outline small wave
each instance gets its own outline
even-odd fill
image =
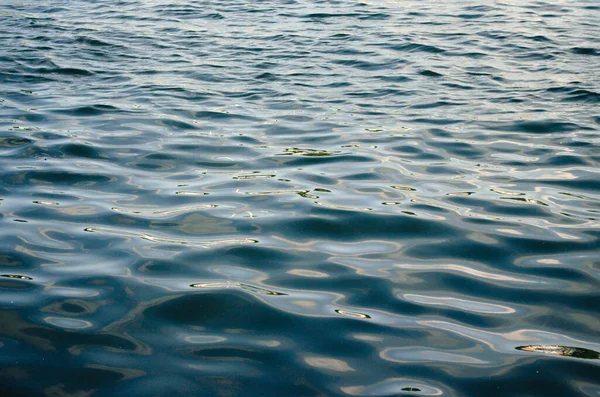
[[[515,348],[518,350],[528,352],[570,357],[585,359],[589,359],[596,360],[600,359],[600,353],[593,350],[588,349],[579,347],[575,347],[551,345],[530,345],[526,346],[520,346]]]

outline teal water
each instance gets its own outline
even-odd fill
[[[600,5],[597,1],[524,2],[496,1],[231,1],[4,0],[0,10],[0,396],[348,396],[600,396]]]

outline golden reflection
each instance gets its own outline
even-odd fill
[[[417,320],[416,322],[422,326],[440,329],[449,332],[468,338],[488,347],[492,350],[499,352],[506,352],[513,349],[531,352],[559,355],[569,355],[577,358],[579,354],[586,355],[590,355],[590,358],[600,359],[596,351],[585,348],[539,344],[541,345],[526,345],[515,347],[515,342],[520,341],[521,343],[534,342],[542,342],[548,340],[556,340],[569,341],[569,344],[583,344],[590,345],[590,342],[572,338],[565,335],[549,332],[537,329],[519,329],[514,331],[500,332],[496,332],[484,331],[480,329],[466,326],[460,324],[436,320]]]
[[[214,344],[222,342],[226,342],[227,338],[221,336],[213,335],[189,335],[184,337],[184,340],[189,343],[194,344]]]
[[[134,237],[153,242],[160,243],[184,245],[206,248],[221,245],[253,244],[258,243],[258,240],[246,238],[247,239],[227,239],[203,241],[189,240],[177,239],[154,236],[148,234],[131,231],[126,231],[110,228],[102,228],[88,227],[83,230],[87,232],[109,234],[125,237]]]
[[[520,236],[525,235],[520,231],[512,229],[506,229],[504,228],[500,229],[500,228],[495,230],[498,232],[506,233],[508,234]]]
[[[250,292],[256,294],[263,295],[267,295],[284,296],[288,294],[258,287],[247,284],[236,282],[231,282],[227,281],[225,282],[219,282],[199,283],[189,285],[193,288],[210,289],[218,289],[239,288]]]
[[[540,259],[536,261],[539,263],[551,265],[557,265],[561,263],[559,260],[553,259]]]
[[[198,283],[190,285],[193,288],[223,288],[238,287],[240,283],[233,283],[228,281],[226,282],[220,282],[202,283]]]
[[[155,209],[151,210],[140,210],[142,209],[135,210],[116,207],[113,207],[110,209],[116,212],[134,215],[141,215],[148,216],[155,215],[160,216],[176,214],[178,213],[195,211],[203,209],[216,208],[218,207],[218,205],[212,204],[205,204],[207,205],[184,206],[171,209],[167,209],[159,210]]]
[[[521,196],[525,195],[525,193],[518,192],[514,192],[500,189],[496,188],[492,188],[491,191],[502,195]]]
[[[244,192],[245,194],[250,195],[269,195],[290,194],[298,194],[302,193],[300,191],[292,190],[280,190],[276,191],[268,191],[248,192]]]
[[[274,340],[269,340],[265,341],[258,341],[257,343],[262,346],[274,348],[275,347],[279,347],[281,344],[281,342]]]
[[[520,346],[515,349],[528,352],[540,353],[553,355],[565,356],[586,359],[600,359],[600,353],[589,349],[576,347],[553,345],[530,345],[526,346]]]
[[[535,280],[515,277],[497,272],[495,273],[478,270],[472,267],[454,264],[398,264],[394,267],[410,270],[431,271],[454,271],[485,279],[511,282],[529,284],[542,284],[545,282],[540,279]]]
[[[350,367],[348,363],[342,360],[324,357],[314,356],[304,357],[304,360],[309,366],[326,370],[340,372],[351,372],[356,371]]]
[[[47,294],[56,296],[65,297],[73,297],[80,298],[97,297],[101,294],[99,290],[87,287],[85,288],[65,287],[55,286],[51,284],[53,283],[48,283],[43,287]],[[94,285],[100,285],[98,280],[94,280],[89,284]],[[105,301],[96,301],[94,302],[99,302],[101,305],[105,303]],[[52,304],[51,305],[45,307],[50,307]],[[44,311],[43,309],[40,310]]]
[[[427,305],[444,306],[467,311],[489,314],[511,314],[517,312],[513,308],[506,306],[489,303],[451,297],[439,297],[411,294],[405,294],[403,297],[407,300],[413,302]]]
[[[276,176],[276,175],[271,174],[269,175],[254,174],[250,174],[252,175],[239,175],[233,176],[233,179],[251,179],[268,178],[272,178]]]
[[[330,276],[326,273],[320,272],[312,270],[302,269],[293,269],[286,272],[288,274],[300,276],[304,277],[317,278],[325,278]]]
[[[314,202],[317,204],[325,207],[343,210],[356,211],[370,211],[374,210],[372,208],[362,207],[354,207],[337,205],[323,202]]]
[[[561,180],[573,180],[578,179],[578,176],[572,173],[564,171],[557,171],[553,174],[546,174],[538,175],[535,179],[543,181],[544,180],[554,180],[552,179]]]
[[[555,231],[556,235],[560,236],[562,239],[569,240],[577,240],[582,239],[581,237],[575,236],[568,234]]]
[[[414,188],[404,186],[392,185],[391,187],[394,189],[398,190],[407,191],[416,191],[416,189]]]
[[[74,206],[70,207],[63,207],[56,210],[64,214],[72,216],[93,215],[100,213],[100,211],[96,208],[92,206]]]
[[[60,204],[58,202],[54,202],[38,200],[34,200],[33,203],[36,204],[42,205],[55,206]]]
[[[378,343],[383,342],[384,338],[380,336],[376,336],[367,334],[354,334],[353,336],[355,339],[367,342],[373,342]]]
[[[179,191],[175,192],[176,195],[191,196],[204,196],[209,195],[209,193],[203,192],[185,191]]]
[[[310,242],[309,245],[313,250],[330,254],[348,256],[358,256],[372,254],[392,253],[397,252],[403,248],[403,244],[401,243],[382,240],[363,240],[350,243],[346,242],[340,242],[324,240],[314,242]]]
[[[252,211],[246,210],[247,211],[242,211],[242,213],[244,212],[248,215],[246,215],[243,217],[250,218],[256,218],[257,216]],[[235,212],[229,217],[231,218],[235,217],[238,213],[239,212]],[[266,212],[269,213],[266,211],[260,211],[264,213]]]
[[[299,195],[302,197],[312,199],[318,199],[319,197],[319,196],[311,194],[310,194],[308,190],[306,191],[304,191],[298,192],[298,196]]]
[[[12,278],[14,279],[29,280],[33,280],[33,278],[27,276],[12,274],[2,274],[4,275],[0,275],[0,277]]]
[[[274,291],[265,289],[264,288],[260,288],[246,284],[240,284],[240,287],[245,290],[249,291],[253,293],[264,295],[273,295],[284,296],[289,294]]]
[[[59,328],[68,329],[80,329],[91,328],[93,325],[93,323],[89,321],[64,317],[48,316],[44,318],[45,322]]]
[[[340,151],[332,151],[320,150],[310,149],[290,148],[286,148],[283,153],[278,155],[295,155],[312,157],[323,156],[332,156],[337,155],[343,153]]]
[[[508,200],[518,201],[523,202],[545,206],[549,206],[549,205],[541,201],[534,199],[523,197],[501,197],[501,199]]]
[[[336,309],[335,312],[342,315],[355,318],[368,319],[369,319],[372,317],[367,314],[362,313],[358,312]]]

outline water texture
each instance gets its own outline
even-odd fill
[[[397,396],[600,396],[600,4],[596,1],[403,1],[95,0],[3,0],[0,11],[0,396],[14,396]]]

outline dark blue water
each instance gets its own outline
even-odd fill
[[[596,1],[331,1],[3,0],[0,9],[0,395],[87,397],[92,396],[600,396],[600,4]]]

